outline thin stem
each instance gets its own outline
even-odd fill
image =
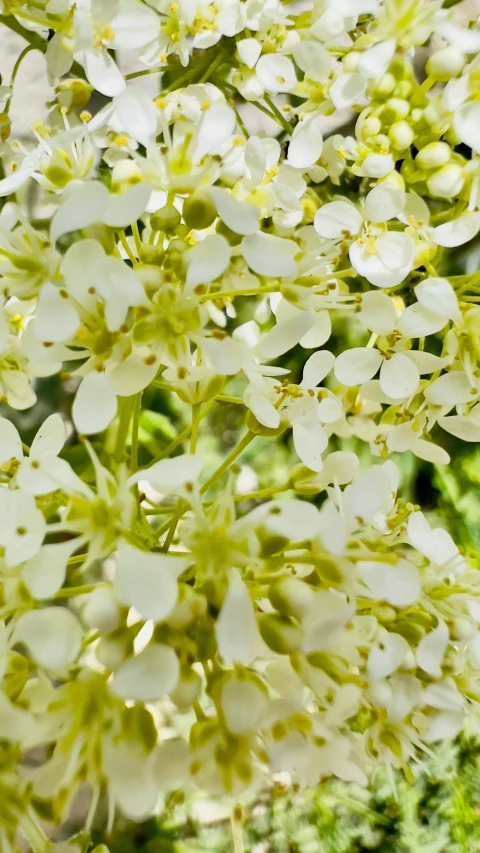
[[[243,833],[243,829],[242,820],[237,818],[234,810],[231,815],[230,821],[231,825],[232,838],[233,842],[233,853],[245,853],[245,849]]]
[[[133,396],[126,398],[120,398],[120,407],[119,420],[115,445],[114,455],[117,460],[123,459],[125,449],[125,445],[128,433],[130,421],[135,399]]]
[[[196,452],[199,430],[199,426],[201,418],[201,403],[197,403],[192,405],[192,421],[191,425],[190,448],[190,453],[193,454]]]
[[[124,76],[126,80],[130,80],[138,78],[145,76],[163,73],[168,70],[166,66],[156,68],[152,69],[144,69],[136,72],[132,72]]]
[[[21,25],[13,15],[0,15],[0,25],[2,25],[19,35],[30,44],[38,40],[38,33],[30,31]],[[81,65],[74,60],[69,73],[86,80],[85,72]]]
[[[254,500],[266,498],[286,490],[290,488],[290,482],[287,482],[280,485],[269,487],[249,493],[235,495],[233,499],[236,502],[248,500]]]
[[[135,267],[138,263],[137,259],[134,255],[129,245],[125,234],[123,230],[120,230],[117,232],[121,243],[128,257]]]
[[[225,473],[251,442],[255,438],[255,434],[249,431],[248,431],[239,442],[232,450],[213,474],[207,480],[200,489],[200,493],[203,494]]]
[[[131,473],[135,473],[138,468],[138,450],[139,428],[139,423],[141,411],[141,405],[143,392],[140,392],[135,395],[133,406],[132,425],[131,452],[130,467]]]
[[[132,223],[132,233],[134,238],[137,254],[140,259],[142,252],[142,243],[139,231],[137,222]]]
[[[242,398],[223,394],[218,394],[215,399],[216,402],[220,402],[232,404],[246,406]]]
[[[278,121],[290,136],[293,134],[293,127],[284,116],[269,96],[265,94],[264,99],[270,109],[274,114]]]
[[[4,112],[8,115],[13,98],[13,90],[16,79],[19,70],[24,58],[33,50],[38,50],[41,52],[45,52],[46,43],[41,41],[42,42],[31,42],[25,47],[18,57],[13,68],[10,83],[10,88],[12,89],[12,93],[10,98],[6,105]]]

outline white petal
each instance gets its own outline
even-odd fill
[[[380,42],[367,50],[361,55],[358,61],[357,66],[358,71],[367,78],[378,79],[387,71],[396,49],[396,40],[393,38],[386,41]]]
[[[248,202],[241,202],[236,199],[226,190],[220,188],[212,187],[210,191],[219,215],[225,224],[235,233],[243,235],[254,234],[258,231],[259,215],[260,211],[255,205]]]
[[[323,139],[321,131],[321,122],[320,118],[314,115],[313,117],[305,119],[296,126],[289,142],[288,155],[287,163],[293,167],[299,169],[306,169],[315,164],[320,156],[323,148]]]
[[[27,648],[30,655],[41,666],[47,670],[57,673],[63,673],[68,666],[75,661],[80,650],[82,635],[82,631],[79,621],[73,613],[64,607],[49,607],[44,609],[28,611],[20,616],[14,631],[14,641],[23,643]]]
[[[256,67],[256,74],[260,83],[266,91],[275,94],[291,91],[297,83],[294,65],[289,58],[280,54],[264,54],[258,61]]]
[[[127,480],[130,485],[142,479],[149,481],[155,489],[164,494],[174,493],[183,489],[189,483],[197,482],[203,466],[201,457],[190,454],[184,454],[178,457],[158,461],[149,468],[139,471]]]
[[[230,375],[235,375],[241,370],[245,357],[245,353],[244,349],[238,342],[231,338],[227,337],[221,340],[213,338],[203,338],[200,347],[213,367],[217,374],[225,376]]]
[[[81,434],[89,434],[101,432],[111,423],[117,413],[117,399],[105,374],[93,371],[82,380],[75,398],[72,409],[72,415],[76,430]]]
[[[448,359],[440,357],[424,351],[416,350],[409,350],[404,352],[404,355],[410,359],[416,366],[420,375],[432,373],[443,368],[448,363]]]
[[[430,723],[428,730],[422,735],[422,739],[427,743],[433,743],[442,740],[452,739],[458,735],[463,728],[464,718],[463,713],[441,712],[433,717]]]
[[[108,97],[114,97],[120,95],[124,90],[126,86],[125,81],[114,60],[106,50],[84,51],[84,62],[85,72],[88,80],[95,89],[102,94]]]
[[[257,347],[257,353],[263,359],[268,360],[276,358],[296,346],[306,333],[313,327],[315,320],[315,314],[311,308],[306,311],[299,311],[290,319],[278,323],[268,332],[262,337]]]
[[[157,36],[158,18],[156,12],[148,6],[136,2],[119,4],[118,10],[111,20],[111,25],[114,35],[112,46],[116,49],[132,50],[146,46]]]
[[[233,569],[230,574],[229,586],[218,617],[215,624],[215,629],[219,652],[222,657],[247,666],[252,662],[256,655],[259,642],[259,633],[251,597],[237,570]]]
[[[415,294],[420,304],[426,309],[445,318],[458,320],[460,315],[457,298],[454,290],[450,283],[445,279],[432,277],[424,280],[415,287]]]
[[[383,360],[382,354],[377,349],[360,347],[346,350],[337,357],[334,370],[337,380],[342,384],[348,387],[359,385],[371,379],[377,372]]]
[[[217,234],[209,234],[198,244],[186,253],[186,258],[188,265],[186,282],[188,287],[192,288],[199,284],[209,284],[223,274],[229,265],[230,259],[230,248],[228,243],[225,238]]]
[[[378,645],[373,647],[370,651],[367,663],[367,671],[370,677],[374,679],[384,678],[396,671],[401,665],[410,649],[406,640],[400,635],[393,633],[386,633],[381,639]]]
[[[261,53],[262,47],[261,43],[256,38],[248,38],[237,41],[236,47],[241,60],[248,68],[252,69],[255,65]]]
[[[371,331],[379,335],[389,335],[395,327],[396,321],[396,312],[395,305],[391,297],[380,291],[368,291],[362,297],[361,309],[358,316],[362,323]]]
[[[430,675],[436,678],[441,677],[442,673],[441,665],[449,640],[449,632],[447,626],[443,621],[439,621],[437,628],[425,635],[420,641],[417,647],[416,656],[418,666]]]
[[[362,561],[358,566],[359,575],[366,584],[373,597],[379,601],[385,601],[395,607],[407,607],[417,602],[421,592],[420,577],[417,567],[407,560],[400,559],[396,565],[386,563]]]
[[[330,87],[329,94],[334,106],[338,109],[343,109],[359,102],[366,90],[367,81],[362,74],[355,72],[349,72],[337,78]]]
[[[409,234],[402,232],[396,232],[392,231],[378,237],[376,241],[376,247],[380,258],[387,268],[393,270],[399,270],[413,262],[415,251],[415,245],[413,239]]]
[[[388,502],[392,494],[392,487],[389,475],[383,466],[375,465],[361,472],[348,492],[348,503],[349,511],[352,517],[361,519],[363,523],[369,523],[380,509]]]
[[[385,177],[395,168],[395,162],[391,154],[370,154],[365,160],[363,164],[363,171],[366,176],[374,178],[380,178]]]
[[[128,545],[121,545],[117,553],[117,564],[114,583],[114,589],[120,601],[134,607],[144,619],[160,622],[167,618],[177,602],[178,592],[177,578],[186,567],[186,561],[182,558],[176,558],[165,554],[146,552]]]
[[[246,262],[255,273],[268,277],[294,277],[298,268],[293,258],[298,251],[298,245],[293,241],[260,232],[255,235],[250,235],[244,238],[241,245],[242,254]]]
[[[317,420],[306,424],[293,424],[293,441],[296,452],[300,459],[307,468],[318,473],[322,470],[323,464],[321,454],[327,446],[328,440],[322,427]]]
[[[314,227],[317,233],[321,236],[330,239],[340,239],[347,235],[352,236],[358,234],[362,226],[363,222],[361,214],[353,204],[345,201],[334,201],[324,205],[316,212],[314,220]]]
[[[432,442],[419,439],[417,439],[411,447],[412,452],[419,458],[436,465],[445,465],[450,463],[450,456],[445,450]]]
[[[445,681],[437,683],[433,683],[426,686],[424,693],[424,697],[426,704],[439,710],[452,711],[456,711],[462,708],[464,700],[453,681]]]
[[[97,280],[105,259],[105,252],[100,243],[92,239],[85,239],[71,245],[63,257],[62,262],[65,285],[70,295],[87,310],[91,313],[95,310],[97,299],[97,293],[89,293],[93,280]],[[105,195],[105,204],[107,197]]]
[[[293,56],[297,65],[305,74],[310,79],[316,82],[327,84],[332,63],[331,57],[327,50],[320,44],[314,40],[308,41],[303,39],[293,46]]]
[[[296,541],[301,541],[314,538],[319,531],[319,513],[317,508],[312,504],[297,499],[272,501],[262,507],[262,517],[267,528],[272,532]]]
[[[368,194],[365,200],[365,212],[366,218],[372,222],[377,223],[383,222],[399,216],[402,212],[405,204],[405,193],[398,187],[388,183],[382,183],[373,188]]]
[[[65,443],[66,437],[66,431],[64,422],[61,416],[57,413],[49,416],[44,422],[36,434],[32,443],[30,451],[30,458],[37,459],[44,455],[58,455],[61,451]]]
[[[265,397],[257,393],[253,393],[248,396],[248,406],[261,424],[272,429],[276,429],[280,424],[280,415],[271,402]]]
[[[31,594],[37,600],[48,599],[58,591],[63,585],[66,574],[67,562],[71,555],[79,547],[76,538],[66,542],[43,545],[38,554],[26,562],[22,569],[22,578]]]
[[[397,327],[401,334],[408,338],[424,337],[439,332],[446,324],[446,318],[427,309],[419,303],[414,303],[406,308],[398,320]]]
[[[178,659],[173,648],[162,644],[151,644],[136,656],[127,659],[115,672],[111,684],[112,692],[125,699],[136,700],[142,702],[150,702],[158,700],[173,690],[179,681],[180,667]]]
[[[356,476],[359,465],[359,460],[356,454],[351,452],[339,451],[334,451],[324,458],[324,465],[322,477],[323,482],[334,483],[335,481],[340,485],[345,485],[350,482]]]
[[[106,187],[98,181],[89,181],[74,188],[55,214],[52,220],[50,234],[51,242],[55,243],[61,236],[72,231],[85,228],[101,219],[107,204],[109,195]]]
[[[158,371],[159,367],[159,363],[156,359],[152,363],[146,364],[144,359],[139,356],[135,353],[131,353],[125,360],[116,364],[108,374],[108,380],[111,387],[116,395],[124,397],[132,396],[147,387],[154,378]]]
[[[410,543],[423,555],[432,562],[438,565],[442,565],[454,558],[458,555],[458,550],[449,533],[441,528],[432,529],[422,512],[417,511],[412,513],[409,517],[407,525],[407,533]]]
[[[33,167],[31,170],[26,168],[20,168],[0,180],[0,197],[4,197],[14,193],[18,189],[29,179],[33,171]]]
[[[461,216],[456,219],[438,226],[433,229],[433,240],[440,246],[448,248],[456,247],[465,244],[474,238],[478,233],[480,229],[480,214],[476,212],[470,212]]]
[[[444,374],[434,381],[424,392],[426,398],[431,404],[442,406],[446,405],[449,406],[470,402],[475,397],[476,393],[475,389],[472,389],[471,384],[466,374],[462,371],[453,371]]]
[[[418,386],[420,380],[420,376],[417,367],[407,356],[402,353],[396,353],[389,359],[385,359],[380,370],[380,385],[381,389],[385,394],[393,399],[402,399],[412,396],[415,392]]]
[[[330,337],[332,328],[330,314],[328,310],[316,311],[315,321],[314,326],[300,339],[300,345],[306,349],[315,349],[321,347]]]
[[[8,462],[12,459],[21,460],[23,457],[23,451],[21,438],[14,424],[6,418],[0,417],[0,466]]]
[[[152,189],[150,184],[143,182],[135,185],[122,194],[115,194],[111,193],[108,198],[106,206],[102,215],[102,221],[107,225],[114,228],[122,228],[138,220],[145,211]]]
[[[212,104],[204,113],[198,132],[197,146],[194,153],[197,161],[201,159],[208,153],[213,153],[229,139],[234,131],[235,125],[235,115],[232,109],[225,104],[216,102]]]
[[[473,442],[480,442],[480,418],[470,417],[467,415],[461,416],[455,415],[447,417],[439,417],[438,423],[446,432],[464,441]]]
[[[235,735],[244,735],[261,727],[268,704],[268,697],[265,691],[251,681],[232,678],[227,681],[221,692],[221,704],[227,728]]]
[[[146,820],[155,809],[158,799],[159,791],[153,763],[148,753],[139,747],[138,741],[129,742],[121,738],[115,746],[112,738],[105,741],[102,751],[102,768],[108,785],[109,793],[127,819],[138,822]],[[73,847],[71,853],[77,853],[81,849]],[[57,853],[69,853],[69,843],[67,849]],[[131,785],[134,778],[135,784]]]
[[[307,388],[314,388],[321,383],[331,370],[335,362],[335,358],[331,352],[324,350],[312,354],[306,362],[304,366],[301,386]]]
[[[449,20],[437,26],[436,30],[447,42],[455,47],[460,51],[467,54],[480,52],[480,31],[477,29],[471,29],[455,24]]]
[[[139,87],[130,85],[115,99],[115,110],[117,118],[123,130],[142,145],[146,146],[155,139],[157,124],[157,110],[154,103],[149,95]],[[138,6],[140,10],[147,7]]]

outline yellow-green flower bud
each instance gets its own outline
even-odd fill
[[[265,643],[275,652],[279,654],[292,654],[300,650],[303,638],[303,633],[300,628],[291,620],[287,617],[272,613],[260,615],[258,622],[260,633]]]
[[[422,148],[417,154],[415,161],[418,166],[425,169],[431,169],[438,168],[449,162],[451,155],[451,150],[449,145],[445,142],[433,142]]]
[[[375,94],[381,96],[385,96],[391,94],[395,88],[396,84],[396,80],[393,74],[387,71],[378,81],[375,87]]]
[[[408,122],[403,120],[394,123],[390,128],[388,135],[392,145],[397,151],[403,151],[410,147],[414,138],[414,133]]]
[[[460,165],[453,163],[449,163],[436,172],[428,179],[427,184],[428,189],[431,194],[441,198],[451,198],[458,195],[461,191],[465,182],[465,178],[463,170]]]
[[[387,124],[404,119],[409,115],[410,109],[410,103],[404,99],[393,97],[387,101],[382,111],[382,118]]]
[[[66,79],[61,81],[55,89],[59,106],[65,108],[69,111],[83,108],[89,102],[92,92],[94,91],[93,86],[81,79]]]
[[[426,64],[426,70],[428,75],[440,81],[445,82],[457,76],[465,66],[466,60],[465,56],[456,48],[452,46],[448,46],[437,51],[430,56]]]
[[[281,613],[300,619],[307,614],[313,603],[314,597],[314,593],[310,586],[297,578],[289,577],[285,577],[271,587],[268,597],[272,605]]]
[[[186,199],[183,206],[183,217],[186,224],[190,229],[202,230],[207,228],[212,225],[217,216],[217,212],[209,191],[197,191]]]
[[[175,230],[181,220],[181,216],[179,212],[173,204],[167,204],[150,216],[150,224],[153,231],[164,231],[166,232]]]

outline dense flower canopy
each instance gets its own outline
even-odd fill
[[[110,826],[117,808],[134,821],[152,814],[164,792],[195,787],[238,803],[272,774],[283,773],[303,787],[330,775],[364,784],[375,764],[404,768],[433,742],[458,734],[467,718],[477,721],[480,698],[480,574],[445,530],[432,527],[420,508],[397,497],[400,453],[443,467],[451,461],[442,439],[480,442],[480,273],[450,275],[452,254],[480,234],[480,6],[477,0],[318,0],[300,5],[273,0],[83,0],[4,4],[0,23],[25,37],[26,49],[43,51],[54,94],[46,121],[33,124],[30,143],[11,138],[8,114],[17,75],[1,86],[0,385],[4,417],[0,418],[1,736],[0,784],[12,804],[0,814],[0,847],[15,852],[18,829],[36,853],[49,849],[38,820],[64,821],[80,786],[89,785],[88,829],[105,797]],[[293,462],[285,483],[248,492],[236,461],[259,438],[291,445]],[[48,416],[27,448],[8,413],[34,407],[39,380],[57,375],[76,384],[71,413]],[[142,396],[158,387],[186,413],[187,427],[162,448],[142,447]],[[230,404],[244,414],[238,441],[215,470],[207,470],[199,442],[209,411]],[[40,221],[31,215],[26,190],[34,187],[47,213]],[[124,50],[137,70],[123,75],[117,52]],[[156,98],[141,84],[153,74],[158,82]],[[74,433],[81,453],[68,455]],[[257,115],[267,128],[254,133]]]

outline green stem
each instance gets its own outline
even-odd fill
[[[192,405],[192,421],[191,425],[190,448],[190,453],[193,454],[196,452],[199,430],[199,426],[201,418],[201,403],[197,403]]]
[[[169,69],[165,66],[160,67],[152,69],[146,69],[135,72],[130,73],[124,76],[126,80],[130,80],[138,78],[145,76],[163,73]]]
[[[10,83],[10,87],[12,90],[12,94],[5,108],[4,112],[8,115],[13,98],[13,90],[17,75],[24,58],[33,50],[37,50],[44,52],[47,44],[43,41],[29,43],[23,50],[18,57],[13,68]]]
[[[2,25],[24,38],[30,45],[38,40],[38,33],[30,31],[21,25],[13,15],[0,15],[0,25]],[[74,60],[69,73],[86,80],[85,72],[81,65]],[[47,42],[44,42],[46,50]]]
[[[277,120],[290,136],[293,134],[293,127],[283,115],[268,95],[264,95],[264,99],[270,109],[274,114]]]
[[[130,420],[135,400],[135,397],[120,398],[119,403],[119,420],[115,446],[114,455],[117,460],[122,460],[125,452],[125,446],[129,428]]]
[[[255,438],[255,434],[249,431],[248,431],[236,446],[232,450],[213,474],[207,480],[200,489],[200,493],[203,494],[225,473],[251,442]]]
[[[132,423],[131,453],[130,466],[131,473],[135,473],[138,468],[138,450],[139,428],[139,423],[141,411],[141,405],[143,392],[140,392],[134,396]]]
[[[286,490],[290,488],[290,482],[287,482],[280,485],[269,487],[246,494],[239,494],[234,496],[233,501],[238,502],[248,500],[254,500],[268,498],[278,493]]]

